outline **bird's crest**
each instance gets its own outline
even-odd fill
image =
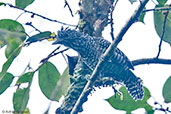
[[[66,28],[61,27],[61,31],[60,29],[57,33],[57,38],[62,39],[66,39],[70,38],[79,37],[81,36],[81,32],[79,32],[74,29],[73,30],[68,27]]]

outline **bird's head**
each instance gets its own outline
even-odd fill
[[[52,44],[61,44],[68,47],[73,48],[72,46],[78,45],[79,41],[80,43],[82,33],[75,30],[67,29],[69,28],[63,29],[63,28],[57,32],[56,41]]]

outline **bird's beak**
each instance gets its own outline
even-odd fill
[[[52,45],[60,44],[62,40],[61,41],[58,37],[55,42],[52,43]]]

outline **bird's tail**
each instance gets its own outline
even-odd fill
[[[142,81],[139,77],[135,76],[133,72],[129,70],[127,72],[127,77],[125,81],[124,79],[124,83],[128,90],[128,91],[135,101],[136,100],[142,100],[144,95],[144,89],[143,91]]]

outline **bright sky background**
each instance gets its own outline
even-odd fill
[[[160,39],[155,31],[153,21],[153,11],[146,14],[145,20],[145,24],[138,22],[133,25],[125,35],[122,42],[119,44],[119,48],[132,60],[143,58],[155,57],[158,51],[158,47]],[[136,66],[134,72],[137,76],[142,78],[145,86],[149,89],[154,99],[148,100],[151,105],[154,101],[155,98],[159,103],[163,104],[162,91],[163,84],[166,80],[171,74],[171,66],[167,65],[142,65],[140,66]],[[53,19],[56,19],[63,22],[76,25],[78,21],[78,16],[76,13],[79,8],[77,4],[78,0],[68,0],[69,3],[76,17],[71,17],[70,13],[68,9],[63,7],[64,5],[64,0],[34,0],[36,1],[25,9],[46,16]],[[52,46],[50,42],[44,41],[29,46],[24,48],[21,53],[16,59],[8,71],[17,76],[21,75],[29,61],[32,68],[35,69],[38,67],[40,60],[47,56],[57,46]],[[113,90],[110,88],[104,88],[99,90],[99,89],[88,97],[88,101],[83,106],[84,110],[81,114],[113,114],[115,113],[120,114],[124,114],[124,111],[118,111],[113,109],[107,102],[103,100],[113,95]],[[42,93],[39,87],[38,82],[38,73],[36,73],[34,77],[30,93],[30,97],[29,101],[28,106],[32,114],[42,114],[47,108],[50,102]],[[138,4],[136,3],[132,5],[126,0],[119,0],[118,4],[114,12],[114,18],[115,36],[124,25],[128,19],[134,11]],[[23,14],[17,21],[23,24],[27,22],[32,22],[34,26],[43,31],[48,31],[55,32],[61,28],[61,25],[57,23],[47,21],[38,17],[31,18],[29,14]],[[13,110],[12,100],[16,87],[9,87],[0,97],[0,114],[2,113],[2,110]],[[15,19],[23,12],[12,8],[0,6],[0,19],[6,19],[4,18]],[[66,67],[65,62],[61,55],[49,59],[57,66],[61,74]],[[171,59],[171,48],[169,44],[163,42],[161,51],[160,58],[167,58]],[[6,59],[4,53],[5,47],[0,50],[0,70],[2,66]],[[56,108],[60,106],[61,100],[59,103],[55,102],[52,102],[50,110],[50,114],[54,114]],[[103,35],[106,39],[111,40],[110,33],[110,27],[106,27],[105,32],[104,30]],[[30,33],[30,35],[36,34],[30,26],[24,26],[27,33]],[[150,1],[147,5],[147,9],[154,8],[154,3]],[[14,0],[0,0],[0,2],[10,3],[14,4]],[[140,109],[139,111],[135,111],[135,114],[143,114],[145,109]],[[72,55],[76,55],[75,51],[68,51],[67,54]],[[165,114],[162,112],[157,112],[154,114]],[[168,3],[171,3],[171,0],[168,0]],[[15,84],[13,82],[11,86]]]

